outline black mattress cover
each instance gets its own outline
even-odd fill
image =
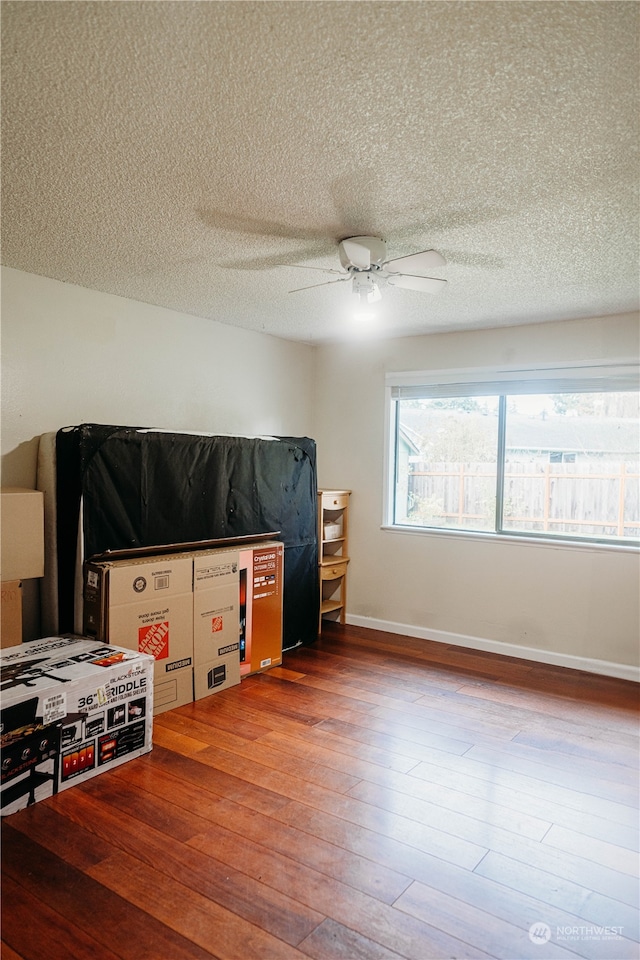
[[[265,438],[175,433],[146,428],[95,424],[84,424],[57,431],[56,450],[59,607],[60,630],[72,630],[79,512],[82,503],[82,560],[111,551],[259,535],[276,531],[284,546],[284,648],[311,642],[317,638],[319,608],[316,449],[314,440],[304,437]]]

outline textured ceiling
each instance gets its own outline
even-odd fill
[[[17,2],[2,3],[2,261],[11,267],[280,337],[317,343],[350,335],[353,330],[351,285],[343,282],[290,294],[291,289],[335,278],[311,268],[339,268],[337,240],[362,233],[384,237],[391,258],[435,247],[448,261],[434,274],[449,281],[438,297],[397,288],[385,290],[377,319],[361,331],[395,336],[614,314],[638,309],[638,4],[634,2],[301,2]]]

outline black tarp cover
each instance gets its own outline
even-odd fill
[[[284,546],[284,648],[311,642],[317,637],[319,611],[316,453],[315,442],[308,438],[263,438],[181,434],[135,427],[84,424],[57,431],[56,440],[59,618],[61,631],[72,630],[79,508],[82,502],[83,560],[109,551],[255,535],[276,531]]]

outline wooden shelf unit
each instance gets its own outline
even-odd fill
[[[323,617],[345,623],[348,555],[348,517],[350,490],[322,489],[318,491],[319,557],[319,568],[321,603],[320,608],[320,628]]]

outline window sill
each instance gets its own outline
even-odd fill
[[[511,534],[445,529],[383,524],[380,529],[386,532],[449,539],[460,539],[469,541],[486,542],[533,546],[545,548],[568,549],[591,552],[595,550],[629,554],[637,556],[640,551],[640,544],[634,543],[624,544],[600,542],[596,541],[592,542],[531,536]]]

